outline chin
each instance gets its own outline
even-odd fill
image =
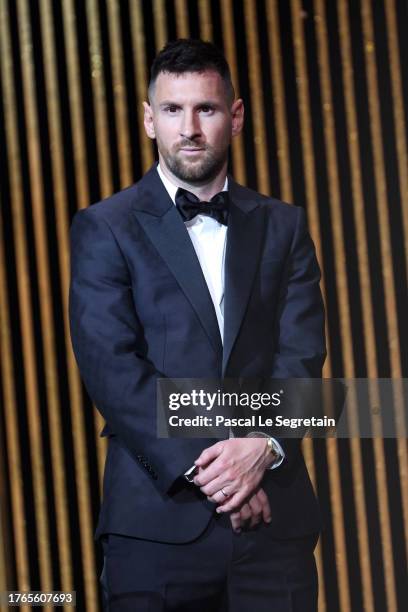
[[[169,166],[169,168],[177,178],[183,181],[193,183],[204,183],[214,178],[224,164],[224,160],[216,165],[213,161],[211,164],[205,163],[201,160],[191,161],[187,163],[183,160],[183,162],[178,161]]]

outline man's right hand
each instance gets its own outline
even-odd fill
[[[263,489],[259,488],[241,507],[238,511],[235,511],[230,514],[231,525],[235,532],[239,533],[245,525],[250,528],[253,528],[263,520],[266,524],[271,522],[271,511],[269,501],[267,496]]]

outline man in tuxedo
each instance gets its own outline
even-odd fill
[[[104,565],[101,580],[106,611],[157,611],[310,612],[317,610],[317,578],[313,553],[321,527],[319,509],[297,440],[276,439],[255,431],[243,437],[159,439],[156,434],[156,385],[159,378],[320,378],[325,355],[324,314],[319,284],[320,273],[302,209],[265,196],[237,184],[227,172],[230,139],[242,131],[244,115],[243,99],[236,99],[226,58],[209,42],[183,39],[168,43],[153,62],[144,119],[147,136],[156,140],[159,160],[138,183],[75,215],[71,230],[72,274],[70,294],[71,340],[86,389],[107,422],[101,435],[108,436],[102,507],[96,533],[104,548]]]

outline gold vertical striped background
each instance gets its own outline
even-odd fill
[[[329,353],[324,376],[407,378],[408,186],[408,82],[403,73],[408,61],[408,6],[401,0],[0,0],[0,157],[1,161],[0,214],[0,589],[77,590],[78,610],[100,611],[98,581],[102,553],[92,540],[99,508],[106,441],[98,436],[103,422],[83,390],[70,346],[67,310],[69,267],[69,224],[74,212],[138,180],[155,159],[152,143],[144,136],[142,102],[145,98],[148,69],[155,54],[168,39],[192,36],[215,41],[229,61],[236,90],[246,103],[246,129],[232,145],[231,168],[237,180],[264,192],[305,207],[322,269]],[[319,612],[395,612],[405,610],[408,603],[406,576],[408,549],[408,460],[406,439],[386,440],[304,440],[304,453],[326,517],[326,529],[316,551],[320,581]]]

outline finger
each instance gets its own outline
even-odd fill
[[[217,457],[212,460],[209,464],[204,467],[199,467],[200,472],[194,479],[194,483],[198,486],[206,486],[212,481],[221,476],[224,475],[224,479],[223,481],[225,485],[226,474],[225,473],[228,468],[228,464],[225,460],[225,455],[221,456],[221,452]],[[219,490],[220,481],[216,485]]]
[[[270,523],[272,519],[272,514],[268,497],[267,496],[263,489],[261,488],[257,493],[257,497],[261,504],[262,508],[262,513],[263,519],[266,523]]]
[[[225,474],[221,473],[220,475],[211,480],[206,484],[202,483],[200,488],[203,493],[208,496],[213,496],[217,494],[222,489],[230,496],[234,491],[234,494],[239,487],[231,488],[231,481],[226,480]],[[197,476],[200,481],[207,478],[204,469],[202,474],[198,474]]]
[[[217,443],[203,450],[199,457],[194,461],[195,465],[199,466],[203,466],[208,464],[214,460],[222,452],[223,448],[223,441]]]
[[[250,507],[249,504],[244,504],[241,509],[240,512],[241,521],[243,524],[250,519],[251,519],[252,515],[252,512]]]
[[[262,518],[262,505],[255,493],[249,501],[249,505],[251,512],[251,519],[250,526],[251,528],[260,523],[260,522]]]
[[[227,512],[231,512],[242,506],[244,502],[250,493],[247,486],[244,486],[229,499],[223,504],[219,506],[216,510],[217,513]]]
[[[231,524],[234,531],[238,533],[241,531],[242,527],[242,522],[241,517],[239,512],[235,512],[237,513],[231,513],[230,518]]]
[[[223,487],[223,488],[219,490],[211,496],[207,496],[208,500],[214,503],[221,504],[225,502],[230,496],[225,494],[227,491],[225,487]]]

